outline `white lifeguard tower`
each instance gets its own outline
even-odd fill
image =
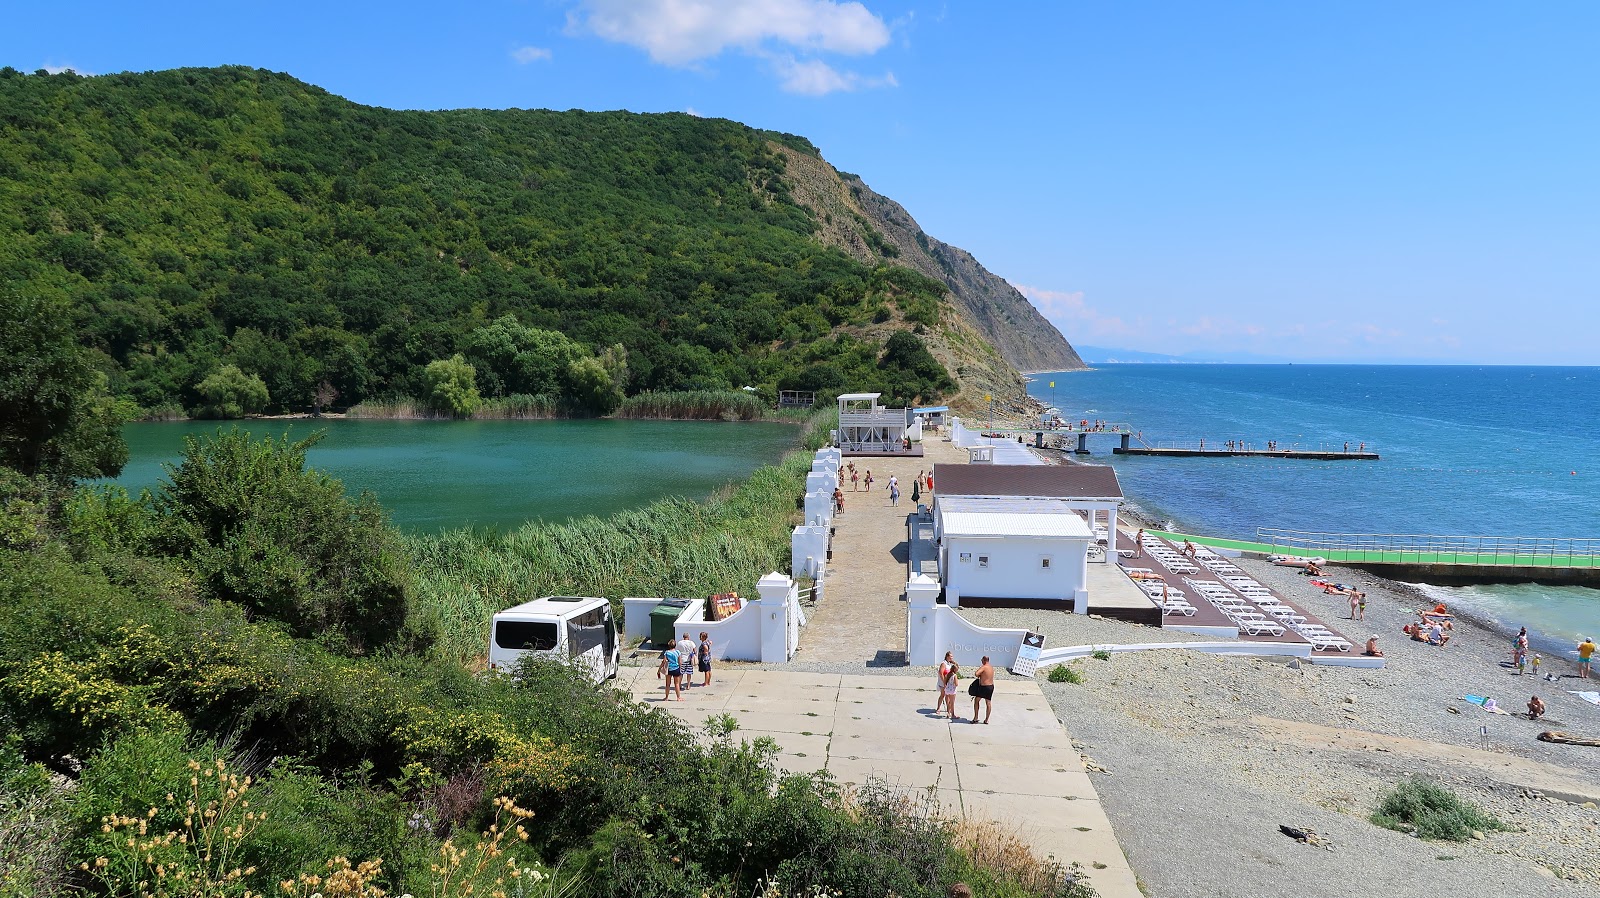
[[[844,456],[922,456],[922,444],[908,442],[908,417],[906,408],[886,408],[877,403],[882,393],[850,393],[838,395],[839,419],[838,444]]]

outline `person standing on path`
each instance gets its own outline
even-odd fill
[[[1135,557],[1140,558],[1144,557],[1144,547],[1143,542],[1145,534],[1145,530],[1141,527],[1137,532],[1135,536]]]
[[[1514,641],[1512,654],[1513,662],[1519,676],[1523,674],[1526,666],[1528,646],[1527,628],[1523,626]]]
[[[1578,676],[1583,679],[1589,679],[1591,675],[1591,659],[1596,649],[1596,645],[1591,638],[1582,638],[1577,648],[1578,660]]]
[[[979,724],[978,715],[980,701],[984,706],[984,718],[982,723],[987,725],[992,711],[992,699],[994,692],[994,678],[995,672],[988,656],[983,656],[981,665],[975,672],[973,681],[968,690],[974,701],[974,710],[970,723]]]
[[[682,675],[682,685],[685,690],[692,688],[692,677],[696,652],[696,645],[689,633],[685,632],[677,644],[677,648],[679,656]]]
[[[1350,611],[1349,620],[1358,620],[1358,609],[1360,601],[1356,592],[1349,593],[1349,601]]]
[[[927,490],[931,497],[934,490],[934,477],[932,471],[930,470],[926,478]]]
[[[960,676],[959,664],[952,659],[943,688],[944,700],[949,709],[950,718],[952,722],[962,719],[955,714],[954,702],[956,698]]]
[[[891,507],[897,507],[900,496],[900,491],[898,485],[891,482],[889,490],[890,503]]]
[[[865,474],[864,483],[867,491],[871,490],[874,480],[871,470],[867,469]]]
[[[681,677],[680,659],[675,645],[670,644],[661,654],[657,673],[658,679],[664,679],[664,695],[662,701],[671,701],[675,690],[677,693],[677,700],[682,701],[680,681]]]
[[[953,653],[947,651],[937,670],[936,691],[936,705],[933,716],[938,717],[945,708],[945,686],[954,665]],[[953,713],[953,705],[950,712]]]
[[[833,493],[833,497],[837,514],[842,514],[844,507],[844,499],[841,488],[836,487]]]
[[[703,631],[699,635],[700,639],[697,650],[698,669],[703,675],[703,681],[702,686],[707,687],[711,686],[712,666],[711,651],[712,643],[707,632]]]
[[[852,491],[858,491],[859,489],[860,474],[851,466],[850,479],[852,483]]]

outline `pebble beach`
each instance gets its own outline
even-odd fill
[[[1086,683],[1044,683],[1044,692],[1094,765],[1096,785],[1132,863],[1152,896],[1372,893],[1405,896],[1504,894],[1593,895],[1600,873],[1600,748],[1540,742],[1536,737],[1547,728],[1600,739],[1600,710],[1567,691],[1600,686],[1571,678],[1550,682],[1507,669],[1511,636],[1467,619],[1458,619],[1453,640],[1443,648],[1412,642],[1399,632],[1424,600],[1415,589],[1352,569],[1331,567],[1330,574],[1369,593],[1365,620],[1351,622],[1346,598],[1324,594],[1292,570],[1245,558],[1238,562],[1256,578],[1312,611],[1359,644],[1375,633],[1388,662],[1384,670],[1320,666],[1276,658],[1223,657],[1176,649],[1077,661]],[[1383,793],[1413,774],[1442,783],[1512,827],[1465,843],[1434,843],[1375,826],[1368,819]],[[1184,642],[1195,637],[1109,620],[1032,610],[965,609],[962,614],[979,625],[1041,628],[1053,646],[1106,642]],[[1507,709],[1520,710],[1533,693],[1548,703],[1547,722],[1494,714],[1461,699],[1468,694],[1492,696]],[[1324,851],[1281,835],[1279,824],[1313,829],[1332,844]],[[1546,656],[1544,673],[1571,673],[1573,664]]]

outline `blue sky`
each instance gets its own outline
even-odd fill
[[[1600,5],[1591,2],[1089,3],[932,3],[814,0],[494,0],[477,3],[57,3],[13,4],[0,37],[0,64],[96,73],[232,63],[284,71],[361,103],[403,108],[524,107],[690,111],[809,136],[832,162],[904,204],[929,233],[966,249],[1027,293],[1072,341],[1161,352],[1248,352],[1313,361],[1421,361],[1600,365],[1600,52]]]

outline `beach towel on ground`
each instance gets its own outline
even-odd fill
[[[1600,691],[1572,691],[1572,693],[1585,701],[1595,705],[1600,705]]]

